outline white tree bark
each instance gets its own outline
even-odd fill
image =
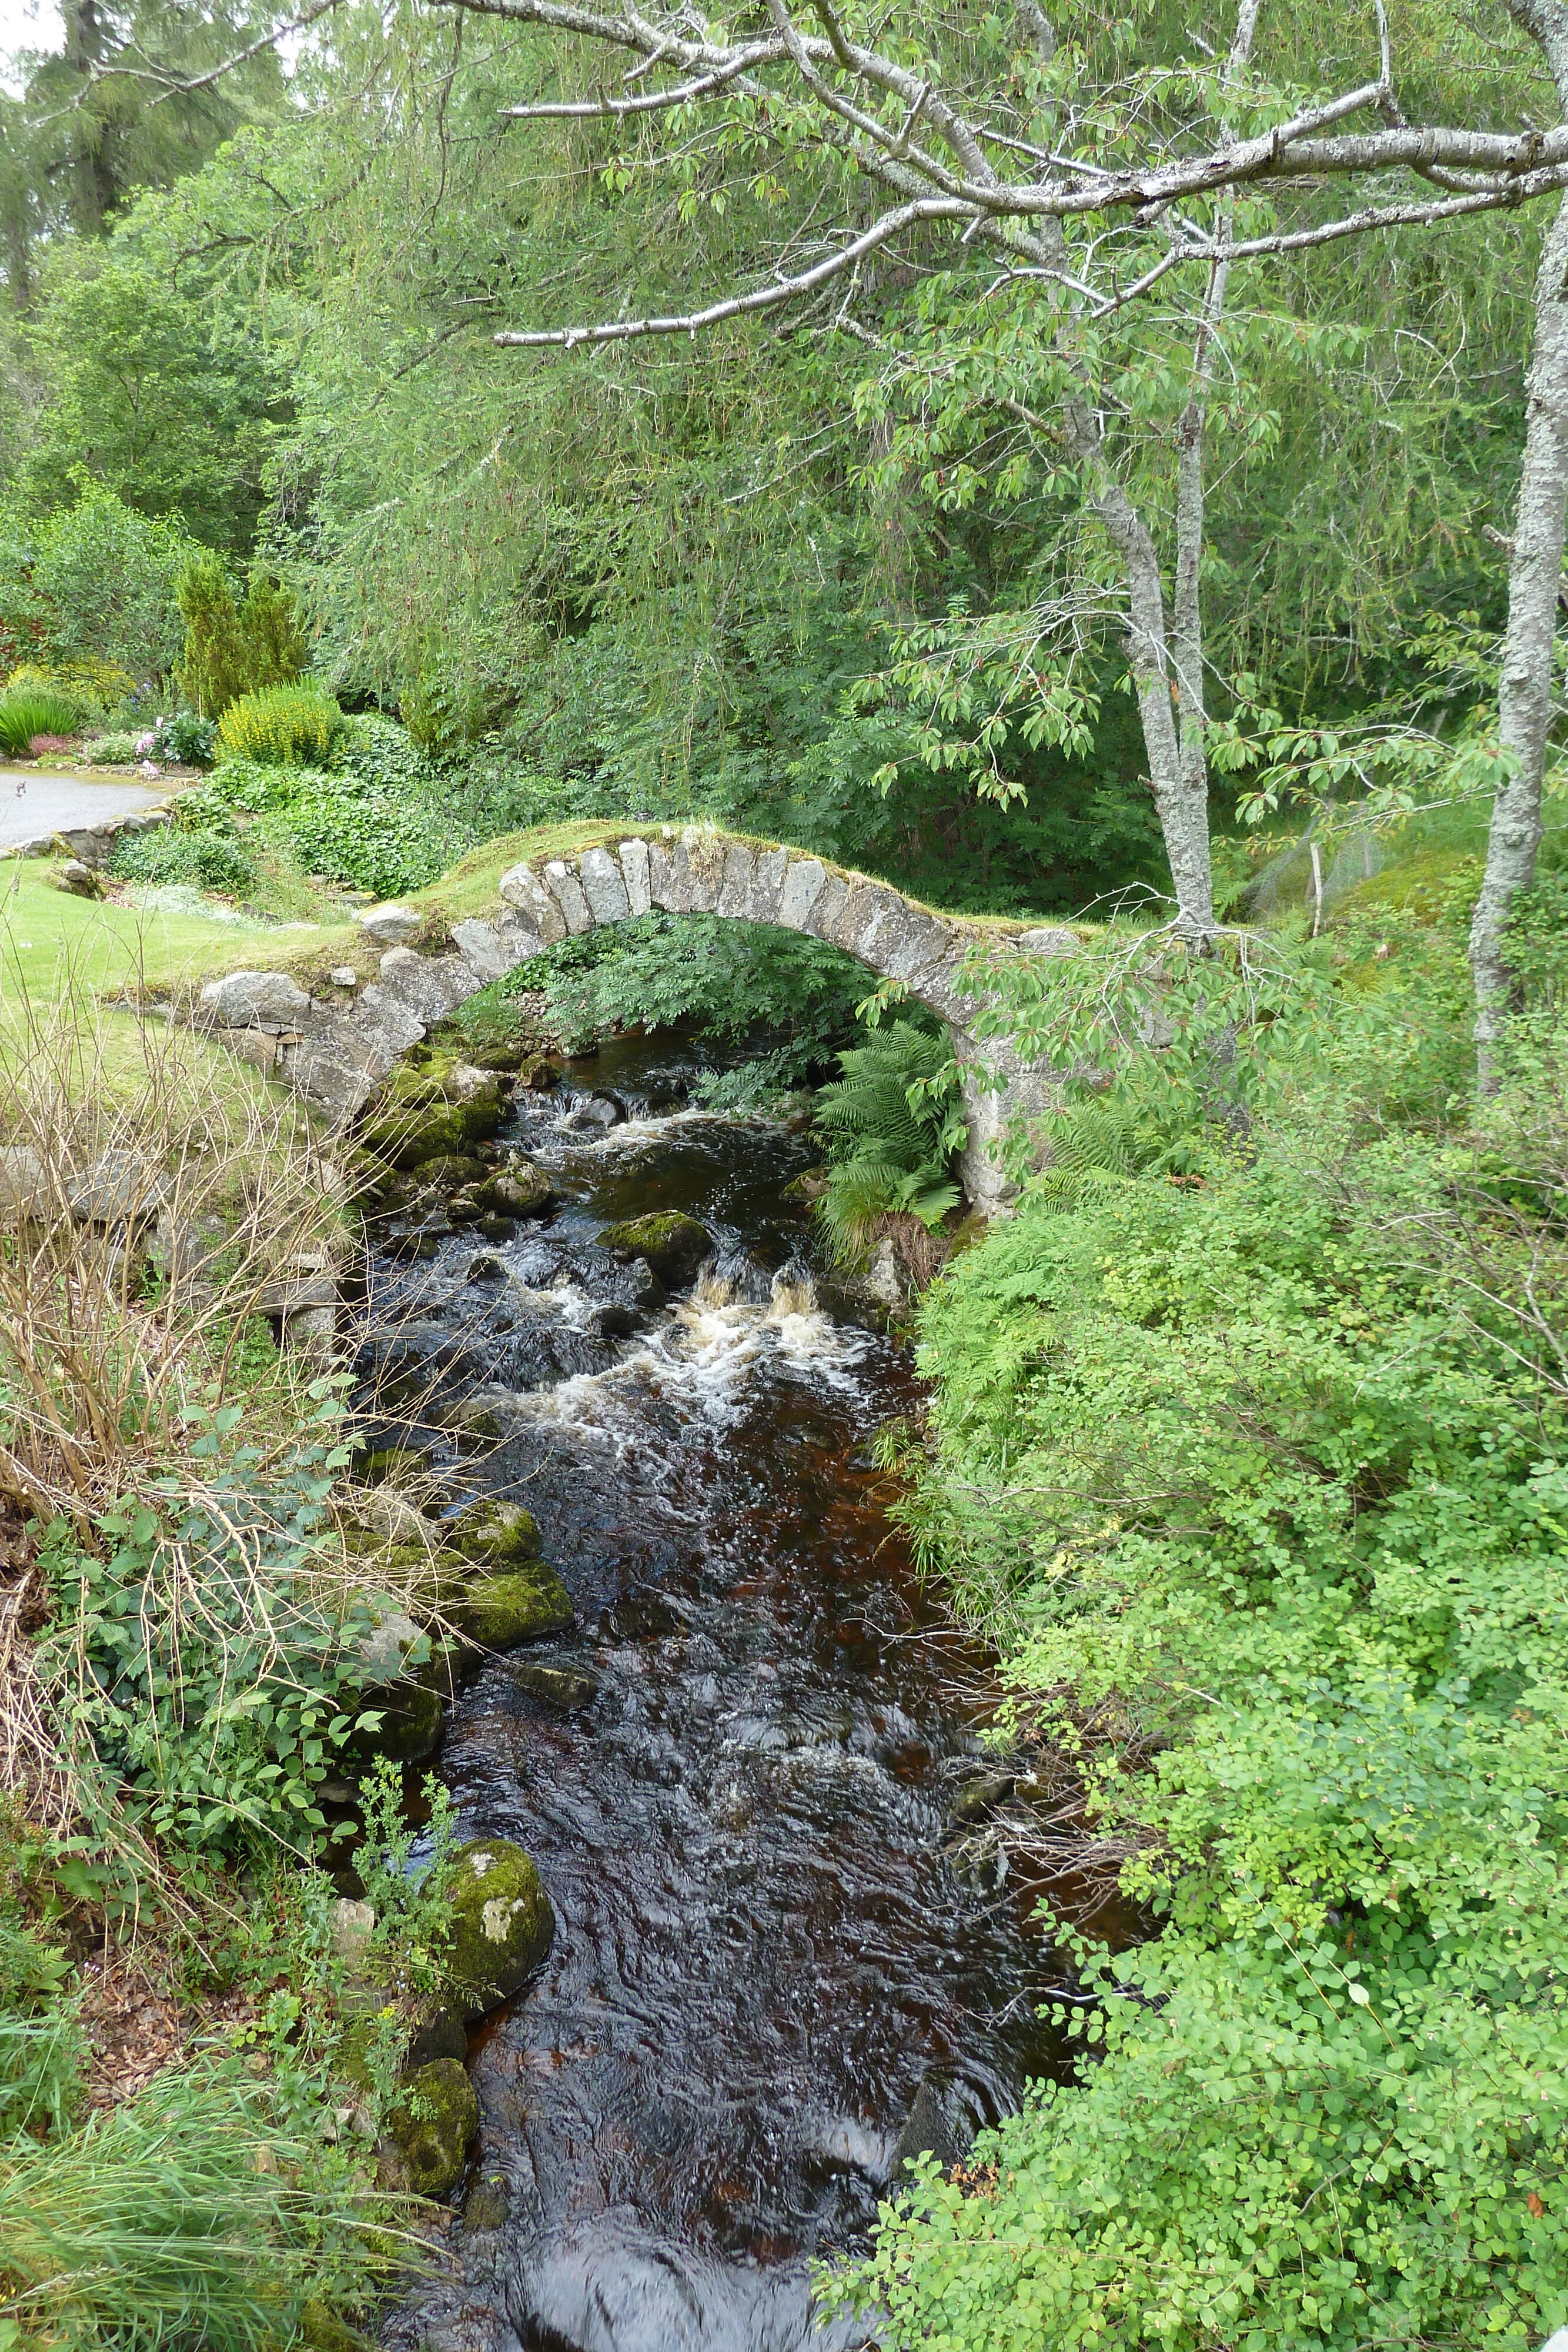
[[[1509,614],[1499,693],[1500,742],[1515,765],[1494,803],[1484,877],[1470,930],[1470,957],[1477,1003],[1478,1086],[1486,1094],[1499,1084],[1497,1045],[1512,998],[1506,957],[1506,930],[1516,898],[1534,881],[1552,694],[1552,666],[1568,509],[1568,198],[1564,198],[1546,238],[1536,284],[1533,348],[1528,383],[1527,425],[1510,572]],[[1511,15],[1542,44],[1563,109],[1568,110],[1568,7],[1560,0],[1508,0]]]
[[[1200,803],[1207,814],[1207,704],[1201,593],[1201,565],[1205,533],[1207,423],[1218,338],[1223,319],[1229,270],[1228,249],[1233,241],[1234,199],[1228,191],[1218,203],[1214,242],[1222,251],[1213,261],[1195,333],[1191,390],[1177,435],[1176,543],[1172,617],[1172,652],[1180,706],[1180,781],[1184,803]],[[1220,86],[1228,94],[1246,68],[1255,35],[1261,0],[1240,0],[1236,28]]]

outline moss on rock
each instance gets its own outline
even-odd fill
[[[471,2021],[514,1996],[544,1958],[553,1937],[555,1918],[533,1861],[521,1847],[505,1839],[476,1839],[456,1849],[449,1896],[451,1936],[445,1964],[447,1981]]]
[[[464,1633],[474,1643],[486,1649],[502,1650],[564,1630],[572,1623],[575,1612],[570,1593],[557,1571],[544,1561],[529,1561],[507,1573],[475,1580],[454,1612]]]
[[[474,1563],[507,1570],[523,1562],[539,1558],[543,1541],[532,1514],[517,1505],[488,1496],[467,1507],[440,1529],[444,1547]]]
[[[468,1197],[478,1209],[487,1213],[523,1218],[546,1214],[557,1196],[548,1175],[534,1161],[514,1155],[505,1169],[489,1175],[473,1186]]]
[[[661,1212],[628,1220],[606,1227],[600,1237],[604,1247],[617,1256],[628,1260],[643,1257],[656,1276],[667,1288],[688,1286],[714,1247],[710,1235],[698,1221],[679,1212]]]
[[[395,2149],[410,2190],[426,2197],[440,2197],[455,2187],[462,2176],[467,2146],[478,2129],[479,2110],[473,2086],[462,2064],[444,2057],[423,2066],[405,2079],[399,2099],[386,2118],[386,2136]]]
[[[365,1120],[361,1132],[362,1143],[396,1169],[414,1169],[437,1160],[467,1157],[465,1147],[497,1133],[506,1111],[502,1081],[496,1072],[478,1071],[453,1055],[436,1055],[417,1065],[400,1063]]]

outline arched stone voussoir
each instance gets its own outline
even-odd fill
[[[965,1188],[974,1204],[989,1214],[1005,1208],[1010,1190],[994,1148],[1013,1118],[1038,1117],[1050,1108],[1059,1086],[1057,1073],[1030,1068],[971,1034],[980,1003],[962,971],[973,947],[1015,944],[1034,955],[1076,953],[1079,940],[1065,928],[977,922],[923,906],[888,884],[782,844],[734,835],[710,825],[650,827],[551,857],[517,862],[498,877],[497,908],[453,925],[451,953],[431,956],[395,947],[382,959],[380,979],[347,1008],[317,1008],[281,1057],[287,1076],[321,1108],[343,1120],[359,1111],[400,1055],[474,992],[560,940],[658,909],[765,923],[820,938],[856,959],[876,976],[895,981],[949,1025],[966,1076],[964,1097],[972,1136],[962,1164]]]

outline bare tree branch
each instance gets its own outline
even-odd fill
[[[694,313],[665,317],[653,316],[553,331],[500,331],[491,338],[496,345],[514,348],[561,348],[623,341],[655,335],[695,333],[731,318],[760,312],[796,299],[843,272],[892,236],[925,219],[971,218],[972,208],[957,200],[935,198],[913,202],[883,215],[855,240],[812,268],[747,294],[727,298]]]

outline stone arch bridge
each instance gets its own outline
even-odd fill
[[[380,977],[349,1003],[329,1003],[297,988],[275,1020],[255,1009],[251,1023],[281,1030],[277,1064],[314,1105],[341,1120],[361,1109],[398,1058],[469,996],[558,941],[652,910],[699,912],[781,927],[831,942],[881,977],[894,979],[948,1024],[965,1076],[964,1099],[970,1134],[960,1173],[970,1202],[988,1213],[1004,1206],[1009,1188],[991,1147],[1010,1119],[1040,1115],[1054,1098],[1053,1073],[1023,1066],[998,1039],[977,1040],[971,1026],[982,1005],[960,981],[961,967],[972,946],[1014,944],[1033,953],[1072,954],[1080,944],[1070,930],[988,920],[983,924],[935,912],[883,883],[789,847],[703,826],[629,831],[559,857],[517,864],[499,877],[495,911],[455,922],[433,953],[394,944],[381,958]],[[204,992],[218,1018],[235,1019],[235,982],[281,979],[280,975],[235,975]]]

